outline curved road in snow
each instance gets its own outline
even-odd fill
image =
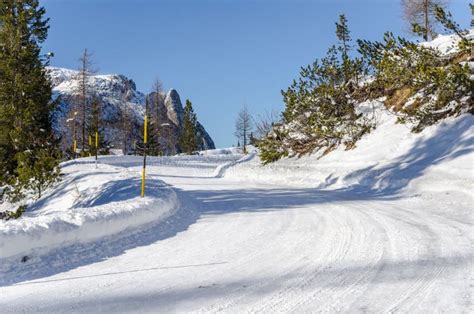
[[[127,311],[198,312],[378,312],[472,312],[471,266],[472,228],[469,222],[459,221],[426,208],[426,203],[415,197],[406,199],[344,192],[245,184],[228,179],[181,175],[177,172],[159,177],[175,187],[182,201],[180,212],[165,223],[122,239],[106,241],[89,246],[83,250],[60,251],[48,261],[49,265],[56,263],[61,272],[31,276],[31,280],[0,288],[1,311],[122,312]],[[149,167],[151,175],[160,173],[160,168]],[[33,270],[45,265],[32,265]]]

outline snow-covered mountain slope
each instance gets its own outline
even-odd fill
[[[160,140],[163,146],[172,146],[169,150],[173,152],[179,151],[178,135],[182,127],[183,113],[183,106],[178,92],[173,89],[158,96],[154,93],[147,95],[137,90],[134,81],[122,75],[114,75],[91,75],[88,82],[89,90],[98,96],[101,102],[102,131],[107,142],[114,147],[121,148],[124,144],[123,118],[125,114],[130,116],[131,131],[129,135],[128,146],[132,143],[134,138],[138,138],[143,121],[143,117],[145,109],[145,100],[148,96],[152,109],[158,111],[149,114],[159,114],[161,123],[169,125]],[[53,90],[55,97],[61,97],[61,103],[54,116],[56,131],[63,136],[63,146],[71,145],[71,126],[66,123],[67,118],[71,118],[74,104],[74,97],[78,92],[78,71],[61,68],[49,67],[48,69],[54,86]],[[215,147],[213,141],[202,125],[198,122],[198,133],[200,149],[211,149]]]

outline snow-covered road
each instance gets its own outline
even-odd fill
[[[254,183],[243,183],[236,180],[203,175],[202,166],[196,165],[196,171],[186,171],[166,165],[149,167],[149,175],[158,177],[175,188],[181,203],[180,211],[165,222],[117,239],[110,239],[52,252],[48,258],[29,265],[29,270],[18,270],[16,283],[0,287],[0,312],[40,311],[47,312],[123,312],[131,311],[176,312],[337,312],[472,312],[471,272],[472,268],[472,224],[438,208],[435,199],[431,202],[416,195],[407,197],[385,194],[360,193],[356,190],[340,190],[324,191],[311,188],[295,188]],[[126,165],[133,169],[133,162]]]

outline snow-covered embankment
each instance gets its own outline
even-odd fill
[[[132,230],[151,222],[156,223],[172,215],[178,209],[178,202],[175,192],[160,180],[149,176],[147,183],[147,192],[144,198],[140,198],[140,176],[138,171],[131,171],[125,168],[102,164],[96,170],[92,160],[86,158],[79,161],[66,162],[62,166],[64,177],[62,182],[40,200],[32,204],[20,220],[0,221],[0,258],[4,267],[12,260],[19,260],[23,256],[31,254],[38,255],[44,254],[53,249],[78,243],[87,243],[105,237],[117,234],[128,230]]]

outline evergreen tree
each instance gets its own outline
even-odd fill
[[[191,154],[198,149],[197,140],[197,118],[194,112],[191,101],[186,100],[186,104],[184,110],[183,126],[180,137],[180,143],[182,151],[188,154]]]
[[[339,16],[339,22],[336,22],[336,36],[340,42],[340,49],[342,53],[342,57],[343,59],[347,59],[350,48],[350,40],[351,42],[350,32],[347,24],[347,20],[344,14],[343,14]]]
[[[365,62],[357,57],[353,59],[349,56],[351,39],[347,21],[344,15],[340,15],[339,20],[336,24],[336,36],[340,45],[329,48],[326,56],[310,65],[301,69],[300,76],[287,90],[282,92],[286,106],[283,116],[282,124],[272,125],[272,132],[267,132],[266,136],[257,143],[261,153],[260,157],[264,164],[285,156],[304,154],[319,149],[329,150],[343,143],[348,147],[353,147],[355,141],[371,127],[358,121],[360,115],[356,113],[354,106],[357,102],[356,95],[359,80],[366,72]],[[285,125],[294,128],[292,132],[284,127]],[[299,135],[293,137],[291,133]]]
[[[55,105],[51,100],[52,92],[52,86],[45,68],[49,60],[41,55],[41,45],[47,37],[48,25],[48,19],[44,19],[45,9],[39,6],[39,0],[3,0],[0,9],[0,157],[0,186],[6,186],[9,192],[14,185],[18,196],[20,190],[31,188],[35,184],[42,187],[55,180],[58,176],[57,151],[57,142],[53,135],[51,124],[51,113]],[[33,170],[26,171],[27,167]]]
[[[471,11],[471,15],[474,17],[474,4],[469,4]],[[471,20],[470,26],[473,27],[474,27],[474,19],[473,17]]]
[[[32,191],[36,194],[38,199],[41,198],[43,190],[60,179],[60,171],[58,158],[55,156],[55,152],[47,148],[43,148],[33,151],[25,151],[17,154],[18,168],[17,167],[18,181],[21,187]],[[22,196],[21,191],[17,191],[16,196]]]
[[[107,154],[109,153],[109,142],[104,139],[104,127],[101,123],[101,99],[97,95],[93,95],[91,101],[91,115],[90,124],[88,130],[89,137],[90,141],[88,149],[91,156],[95,156]],[[96,132],[98,141],[96,150]]]

